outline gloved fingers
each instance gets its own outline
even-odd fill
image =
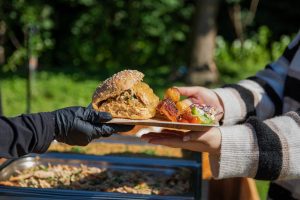
[[[125,125],[109,124],[104,124],[100,126],[94,126],[94,130],[96,131],[97,137],[103,136],[101,137],[107,137],[113,134],[113,133],[122,132],[126,132],[132,129],[133,129],[134,126],[132,125]]]
[[[114,132],[109,126],[106,126],[104,125],[100,127],[98,126],[94,126],[94,130],[96,134],[94,135],[94,139],[101,137],[107,137],[111,136]]]
[[[111,120],[112,118],[111,114],[106,112],[101,112],[91,109],[86,109],[83,114],[83,115],[82,119],[89,122],[93,124],[100,124],[102,122],[106,122]]]
[[[110,126],[113,130],[114,129],[115,132],[126,132],[131,130],[136,126],[132,125],[127,125],[113,124],[110,124],[106,126]]]
[[[70,130],[66,133],[64,143],[66,143],[70,145],[75,145],[84,146],[91,142],[93,138],[93,133],[94,127],[91,123],[81,120],[77,118],[76,120],[75,118],[74,124]]]

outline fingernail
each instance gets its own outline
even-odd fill
[[[183,138],[183,142],[186,142],[190,140],[192,138],[189,136],[184,136]]]

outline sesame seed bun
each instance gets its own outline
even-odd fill
[[[159,99],[154,93],[147,83],[142,82],[144,74],[136,70],[125,70],[118,73],[107,79],[101,84],[97,88],[93,96],[92,100],[92,104],[93,108],[99,111],[108,112],[114,117],[120,118],[139,119],[148,119],[154,116],[156,111],[156,107],[158,103]]]

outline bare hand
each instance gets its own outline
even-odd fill
[[[142,139],[147,141],[152,144],[162,145],[175,148],[180,148],[200,152],[208,152],[214,154],[220,154],[221,138],[221,131],[217,128],[212,128],[207,131],[203,132],[195,132],[191,131],[189,132],[185,132],[170,130],[164,130],[159,133],[149,133],[142,136]]]
[[[221,118],[222,120],[224,110],[222,101],[221,100],[215,92],[214,92],[210,89],[205,88],[205,87],[194,86],[192,87],[176,87],[179,91],[180,94],[187,97],[194,103],[203,104],[209,105],[215,107],[219,114],[216,117],[216,118],[218,122]]]

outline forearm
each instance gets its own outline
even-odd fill
[[[223,88],[219,88],[214,90],[221,100],[223,104],[224,110],[224,115],[222,121],[224,125],[231,125],[243,122],[251,116],[255,116],[262,120],[270,118],[281,113],[282,103],[281,99],[276,93],[269,85],[265,83],[264,87],[256,82],[252,80],[243,80],[236,84],[227,85]],[[272,97],[271,99],[270,94]]]
[[[23,115],[16,117],[12,118],[0,117],[0,157],[9,158],[14,158],[19,157],[25,155],[29,153],[42,153],[46,151],[54,138],[54,131],[55,127],[54,120],[54,115],[51,113],[40,113],[34,114]]]
[[[282,116],[263,121],[261,121],[256,118],[251,118],[243,125],[239,125],[220,128],[222,135],[221,150],[220,157],[215,157],[211,156],[212,171],[216,178],[241,177],[252,177],[257,179],[272,180],[281,179],[300,178],[300,146],[298,145],[300,141],[300,119],[299,115],[300,111],[295,112],[290,112]]]
[[[222,101],[224,106],[224,116],[223,123],[228,125],[242,122],[251,116],[255,116],[262,120],[270,118],[274,116],[280,115],[282,112],[282,105],[284,82],[288,67],[283,58],[281,58],[273,63],[269,65],[263,70],[259,72],[255,76],[239,82],[237,84],[233,84],[225,85],[223,88],[217,89],[215,91]],[[270,66],[274,66],[278,72],[270,69]]]

